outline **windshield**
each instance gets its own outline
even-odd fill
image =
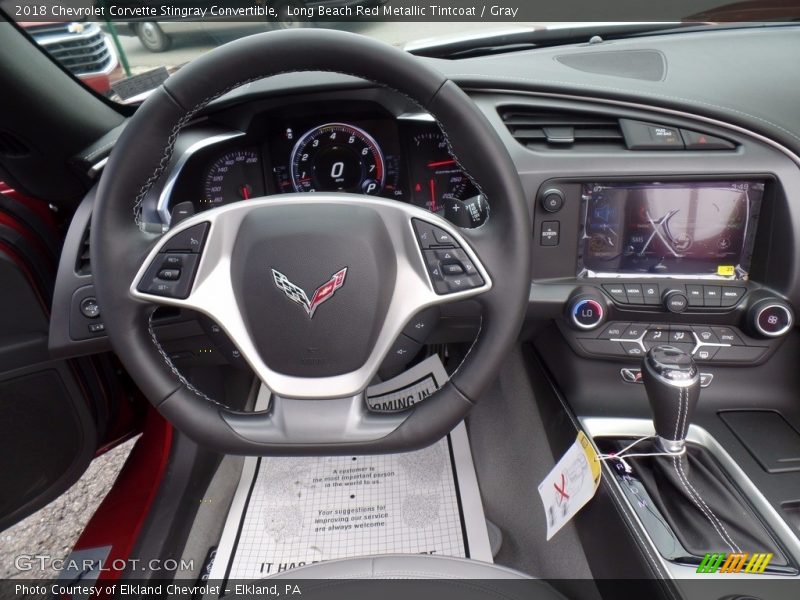
[[[655,31],[665,33],[688,24],[710,28],[713,22],[790,20],[797,17],[791,3],[774,5],[750,1],[728,4],[679,18],[661,13],[657,21],[636,20],[583,23],[534,21],[537,3],[508,0],[504,3],[470,3],[459,0],[444,1],[437,4],[382,0],[262,0],[218,3],[180,0],[171,4],[144,0],[67,0],[45,4],[21,3],[17,0],[0,0],[0,6],[42,49],[89,88],[113,101],[130,104],[140,102],[167,77],[196,57],[234,39],[267,31],[294,28],[332,28],[362,34],[422,55],[454,59],[566,43],[584,43],[594,39],[618,38]]]

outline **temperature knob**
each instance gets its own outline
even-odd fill
[[[772,298],[762,300],[753,305],[749,312],[750,327],[752,331],[762,337],[774,338],[784,335],[790,330],[794,323],[793,312],[788,304],[780,300]]]
[[[581,330],[592,330],[599,326],[605,319],[605,311],[602,301],[594,297],[584,295],[572,299],[568,304],[568,317],[571,325]]]

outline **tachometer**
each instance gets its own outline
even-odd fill
[[[487,215],[487,206],[485,200],[465,173],[449,153],[447,142],[440,131],[425,131],[411,137],[412,155],[411,161],[412,179],[412,203],[439,214],[460,227],[475,227],[483,223]]]
[[[375,195],[381,193],[385,184],[386,167],[382,151],[373,138],[363,130],[354,126],[342,123],[328,123],[310,130],[299,139],[292,150],[290,161],[292,184],[295,192],[335,191]]]
[[[207,170],[203,186],[204,196],[201,202],[204,208],[211,208],[231,202],[248,199],[264,195],[263,179],[258,152],[251,150],[236,150],[227,153],[216,160]]]

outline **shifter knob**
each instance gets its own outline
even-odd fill
[[[642,377],[653,414],[654,425],[660,448],[665,452],[676,453],[682,450],[693,412],[699,397],[700,389],[700,378],[697,366],[689,354],[675,347],[662,345],[651,348],[644,357],[642,363]]]

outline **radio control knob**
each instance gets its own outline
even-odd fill
[[[760,301],[753,305],[749,312],[749,321],[750,329],[756,334],[761,337],[774,338],[782,336],[789,332],[794,323],[793,311],[788,304],[780,300],[773,298],[769,298]]]
[[[663,294],[662,299],[665,308],[672,313],[682,313],[687,309],[689,302],[687,296],[683,291],[675,289],[669,289]]]
[[[590,296],[582,295],[571,300],[568,304],[568,318],[571,325],[578,329],[586,331],[594,329],[604,322],[605,318],[605,309],[601,300]]]

